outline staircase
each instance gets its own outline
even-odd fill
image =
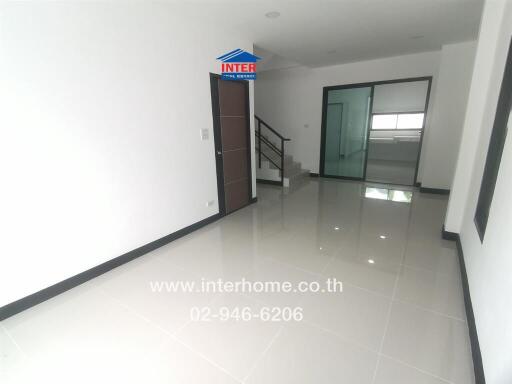
[[[285,154],[285,143],[291,140],[284,137],[276,131],[260,118],[255,115],[256,128],[255,131],[256,155],[257,163],[256,174],[258,182],[276,184],[285,187],[291,187],[299,183],[309,176],[309,171],[302,169],[300,162],[296,162],[291,155]]]

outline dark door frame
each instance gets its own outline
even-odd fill
[[[220,117],[220,108],[218,82],[221,78],[220,74],[210,73],[210,81],[212,108],[213,127],[216,165],[218,200],[219,212],[220,216],[225,216],[226,214],[223,165],[221,128]],[[246,128],[248,180],[248,205],[252,200],[252,172],[251,151],[250,117],[249,85],[248,81],[242,80],[229,80],[243,84],[245,89],[245,93],[247,117]]]
[[[366,181],[366,174],[371,128],[372,124],[371,117],[373,109],[374,89],[376,85],[380,85],[422,81],[428,81],[428,85],[425,103],[424,113],[425,115],[420,136],[418,156],[417,156],[414,180],[414,185],[417,185],[418,172],[422,148],[424,133],[425,132],[430,95],[433,76],[426,76],[422,77],[405,78],[389,80],[360,83],[347,84],[323,87],[322,102],[321,138],[320,147],[320,153],[319,176],[322,177],[349,180]],[[328,98],[328,91],[335,90],[357,88],[364,88],[371,87],[369,114],[370,116],[367,128],[366,147],[363,176],[361,178],[355,177],[329,175],[325,175],[324,171],[325,159],[326,122]]]

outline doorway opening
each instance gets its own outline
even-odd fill
[[[323,94],[322,134],[321,139],[320,176],[412,186],[416,184],[421,147],[424,131],[432,77],[422,77],[378,82],[325,87]]]

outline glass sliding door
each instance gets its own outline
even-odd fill
[[[381,183],[406,185],[413,186],[415,181],[427,106],[430,82],[429,80],[421,80],[375,85],[371,115],[371,127],[367,161],[366,180]]]
[[[367,147],[367,139],[372,89],[372,86],[366,87],[335,89],[327,91],[324,122],[322,164],[321,174],[325,176],[342,177],[358,179],[364,178]]]

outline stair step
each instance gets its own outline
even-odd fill
[[[284,174],[285,177],[290,177],[302,171],[301,167],[301,163],[295,162],[292,163],[292,164],[287,167],[285,163]]]
[[[284,162],[284,171],[290,170],[296,168],[300,168],[300,163],[295,162],[291,159],[289,160]],[[274,169],[278,168],[276,166],[271,163],[270,164],[270,168]],[[278,164],[280,165],[279,162]]]
[[[284,179],[284,187],[294,187],[305,181],[309,178],[309,170],[307,170],[301,169],[300,171],[293,175]]]

